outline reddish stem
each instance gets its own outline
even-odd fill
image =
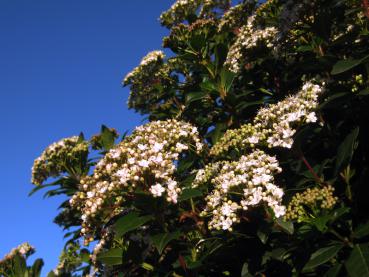
[[[308,169],[310,173],[311,173],[318,183],[323,183],[320,177],[319,177],[311,166],[302,153],[301,152],[300,157],[301,159],[304,163]]]

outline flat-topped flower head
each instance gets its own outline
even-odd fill
[[[176,161],[181,153],[188,150],[200,152],[202,145],[196,128],[188,123],[172,119],[164,121],[155,121],[136,128],[132,134],[105,155],[97,164],[92,175],[82,179],[80,185],[80,191],[71,198],[70,203],[82,212],[83,233],[87,233],[93,228],[96,217],[105,222],[121,212],[124,204],[124,197],[139,188],[150,193],[155,197],[165,197],[168,202],[176,203],[181,190],[175,179]]]
[[[243,124],[239,129],[228,130],[220,140],[212,148],[210,153],[214,156],[219,156],[233,149],[237,149],[243,151],[258,146],[266,146],[270,148],[276,147],[291,148],[293,141],[293,137],[298,126],[304,123],[317,122],[315,111],[318,105],[318,97],[323,91],[323,86],[316,84],[312,81],[308,81],[303,85],[301,90],[297,94],[290,96],[279,102],[260,109],[256,115],[252,123]]]
[[[281,203],[284,194],[283,190],[274,184],[274,174],[281,172],[277,159],[264,153],[262,150],[256,150],[247,155],[243,156],[237,161],[230,162],[226,161],[219,162],[207,165],[204,170],[199,170],[194,181],[194,187],[201,186],[213,186],[213,190],[206,198],[207,203],[206,207],[202,213],[203,216],[211,215],[211,219],[209,223],[209,229],[228,230],[232,230],[233,224],[240,221],[239,212],[264,203],[272,209],[276,217],[284,216],[285,208]]]

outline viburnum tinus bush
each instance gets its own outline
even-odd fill
[[[47,196],[62,194],[68,197],[54,221],[69,231],[66,235],[69,239],[62,253],[59,265],[49,276],[97,275],[103,276],[369,276],[369,216],[368,212],[369,144],[368,124],[369,120],[369,5],[367,0],[323,0],[307,1],[271,0],[262,3],[250,0],[233,5],[228,0],[178,0],[160,16],[160,23],[170,31],[163,39],[163,50],[151,51],[123,80],[123,85],[130,87],[128,106],[149,118],[149,123],[139,127],[116,143],[118,132],[104,126],[99,134],[87,141],[83,136],[67,138],[49,146],[35,162],[31,177],[36,186],[33,192],[48,187]]]

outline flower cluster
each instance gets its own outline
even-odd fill
[[[88,152],[88,142],[80,140],[78,136],[72,136],[74,137],[65,138],[48,146],[43,152],[40,157],[35,160],[32,169],[32,178],[31,182],[36,185],[41,185],[47,178],[51,177],[55,177],[63,173],[68,172],[68,168],[75,160],[79,160],[87,156]]]
[[[285,216],[285,220],[296,220],[300,222],[310,217],[310,214],[314,215],[318,214],[320,210],[329,209],[333,208],[336,203],[338,198],[333,195],[334,189],[331,185],[329,185],[322,187],[316,187],[311,189],[309,188],[303,192],[295,194],[292,199],[287,208]]]
[[[176,203],[178,195],[181,191],[174,178],[175,168],[173,161],[177,160],[182,152],[190,149],[199,152],[203,146],[199,138],[197,128],[187,123],[172,119],[164,121],[156,121],[136,128],[134,132],[117,146],[109,151],[97,164],[92,176],[87,176],[81,180],[80,190],[70,199],[70,205],[82,211],[82,233],[87,234],[93,227],[95,218],[106,222],[122,211],[122,204],[126,195],[132,193],[138,188],[149,192],[155,197],[166,196],[167,201]]]
[[[233,6],[226,11],[220,20],[218,27],[218,32],[222,32],[226,30],[233,30],[238,28],[246,23],[248,17],[254,9],[255,7],[255,2],[251,1],[245,1],[247,2],[240,3],[234,6]]]
[[[288,97],[281,101],[259,110],[252,124],[250,123],[245,124],[238,129],[227,131],[217,144],[215,144],[211,150],[211,155],[218,156],[230,150],[235,148],[239,150],[251,148],[257,145],[265,145],[270,148],[275,147],[281,147],[290,148],[293,143],[293,136],[299,124],[303,123],[316,122],[317,118],[315,113],[318,103],[318,96],[323,92],[323,87],[308,80],[303,86],[301,90],[296,95]]]
[[[161,14],[160,17],[161,24],[169,28],[182,22],[186,20],[188,16],[198,14],[200,18],[206,17],[208,15],[212,15],[214,9],[219,9],[223,10],[229,7],[230,3],[230,0],[177,0],[169,9]]]
[[[266,203],[273,211],[276,217],[284,216],[285,208],[281,203],[283,194],[283,190],[274,184],[274,174],[281,172],[277,159],[264,153],[262,150],[256,150],[248,154],[243,156],[237,161],[225,161],[208,165],[204,170],[199,170],[194,181],[194,186],[206,185],[211,183],[214,188],[212,192],[206,197],[207,204],[205,210],[201,213],[204,216],[212,213],[212,217],[209,223],[209,229],[226,230],[232,230],[232,224],[239,221],[238,210],[246,210],[261,203]]]
[[[27,257],[35,252],[35,248],[28,243],[26,242],[14,248],[7,254],[6,254],[4,258],[0,260],[0,267],[3,263],[4,264],[13,259],[16,255],[20,255],[24,257]]]
[[[278,32],[278,30],[274,27],[267,27],[263,28],[259,27],[255,24],[255,16],[250,16],[247,21],[247,24],[241,27],[238,34],[235,42],[231,46],[228,52],[225,64],[232,72],[236,73],[240,72],[242,65],[249,59],[246,57],[246,53],[249,49],[253,49],[260,45],[264,46],[268,48],[273,48],[273,42]]]

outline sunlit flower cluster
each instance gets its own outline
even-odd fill
[[[76,160],[80,160],[83,156],[84,158],[88,153],[88,142],[80,140],[78,136],[72,136],[74,137],[65,138],[48,146],[43,152],[40,157],[35,160],[32,169],[32,178],[31,182],[36,185],[41,185],[47,178],[51,177],[55,177],[59,175],[68,171],[68,167]]]
[[[211,155],[218,156],[232,149],[238,149],[239,151],[259,145],[265,145],[269,147],[279,147],[290,148],[293,143],[293,136],[298,126],[303,123],[316,122],[317,118],[315,113],[318,103],[318,96],[323,92],[323,87],[308,80],[303,86],[301,90],[294,96],[290,96],[279,102],[260,109],[254,119],[253,123],[248,123],[241,126],[241,128],[227,131],[217,144],[215,144],[211,150]]]
[[[27,257],[35,252],[35,248],[32,246],[27,242],[25,242],[15,248],[14,248],[7,254],[6,254],[4,258],[0,260],[0,267],[3,263],[4,264],[13,259],[16,255],[20,255],[24,257]]]
[[[327,185],[322,187],[309,188],[303,192],[295,194],[289,204],[286,211],[285,218],[287,220],[296,220],[300,222],[313,216],[317,214],[322,210],[327,209],[331,209],[337,202],[338,198],[333,195],[334,189],[331,185]]]
[[[207,204],[205,209],[202,213],[203,216],[210,214],[212,215],[209,225],[209,229],[226,230],[232,230],[232,225],[240,220],[238,213],[241,210],[246,210],[261,203],[265,203],[273,210],[276,217],[284,216],[285,208],[281,203],[283,194],[283,190],[274,184],[274,174],[281,172],[277,159],[264,153],[262,150],[256,150],[248,154],[243,156],[237,161],[224,161],[209,165],[204,169],[198,171],[194,183],[194,187],[198,186],[211,184],[214,188],[210,194],[206,197]]]
[[[233,6],[225,12],[223,16],[220,20],[218,27],[218,31],[220,32],[224,30],[226,29],[224,28],[231,29],[237,28],[243,25],[245,20],[245,16],[247,16],[247,12],[251,12],[247,10],[248,6],[247,3],[240,3],[240,4]]]
[[[163,25],[169,28],[182,22],[186,20],[189,15],[193,15],[197,14],[201,18],[211,14],[213,9],[226,9],[230,4],[230,0],[177,0],[167,11],[163,12],[160,16],[160,20]]]
[[[273,42],[278,32],[277,28],[273,27],[258,27],[255,23],[255,16],[250,16],[247,21],[247,24],[241,27],[238,34],[235,42],[231,46],[228,52],[225,64],[232,72],[236,73],[240,72],[241,68],[250,58],[246,55],[247,50],[252,49],[260,45],[262,45],[268,48],[273,48]]]
[[[183,151],[190,150],[200,152],[203,146],[199,138],[197,128],[187,123],[172,119],[164,121],[156,121],[136,128],[132,135],[128,137],[104,156],[96,166],[92,176],[87,176],[81,180],[80,190],[70,200],[71,205],[82,211],[82,233],[87,234],[92,228],[96,217],[105,222],[121,212],[125,196],[133,192],[138,188],[149,192],[155,197],[165,196],[168,202],[176,203],[178,195],[181,191],[174,177],[176,167],[174,163]]]

